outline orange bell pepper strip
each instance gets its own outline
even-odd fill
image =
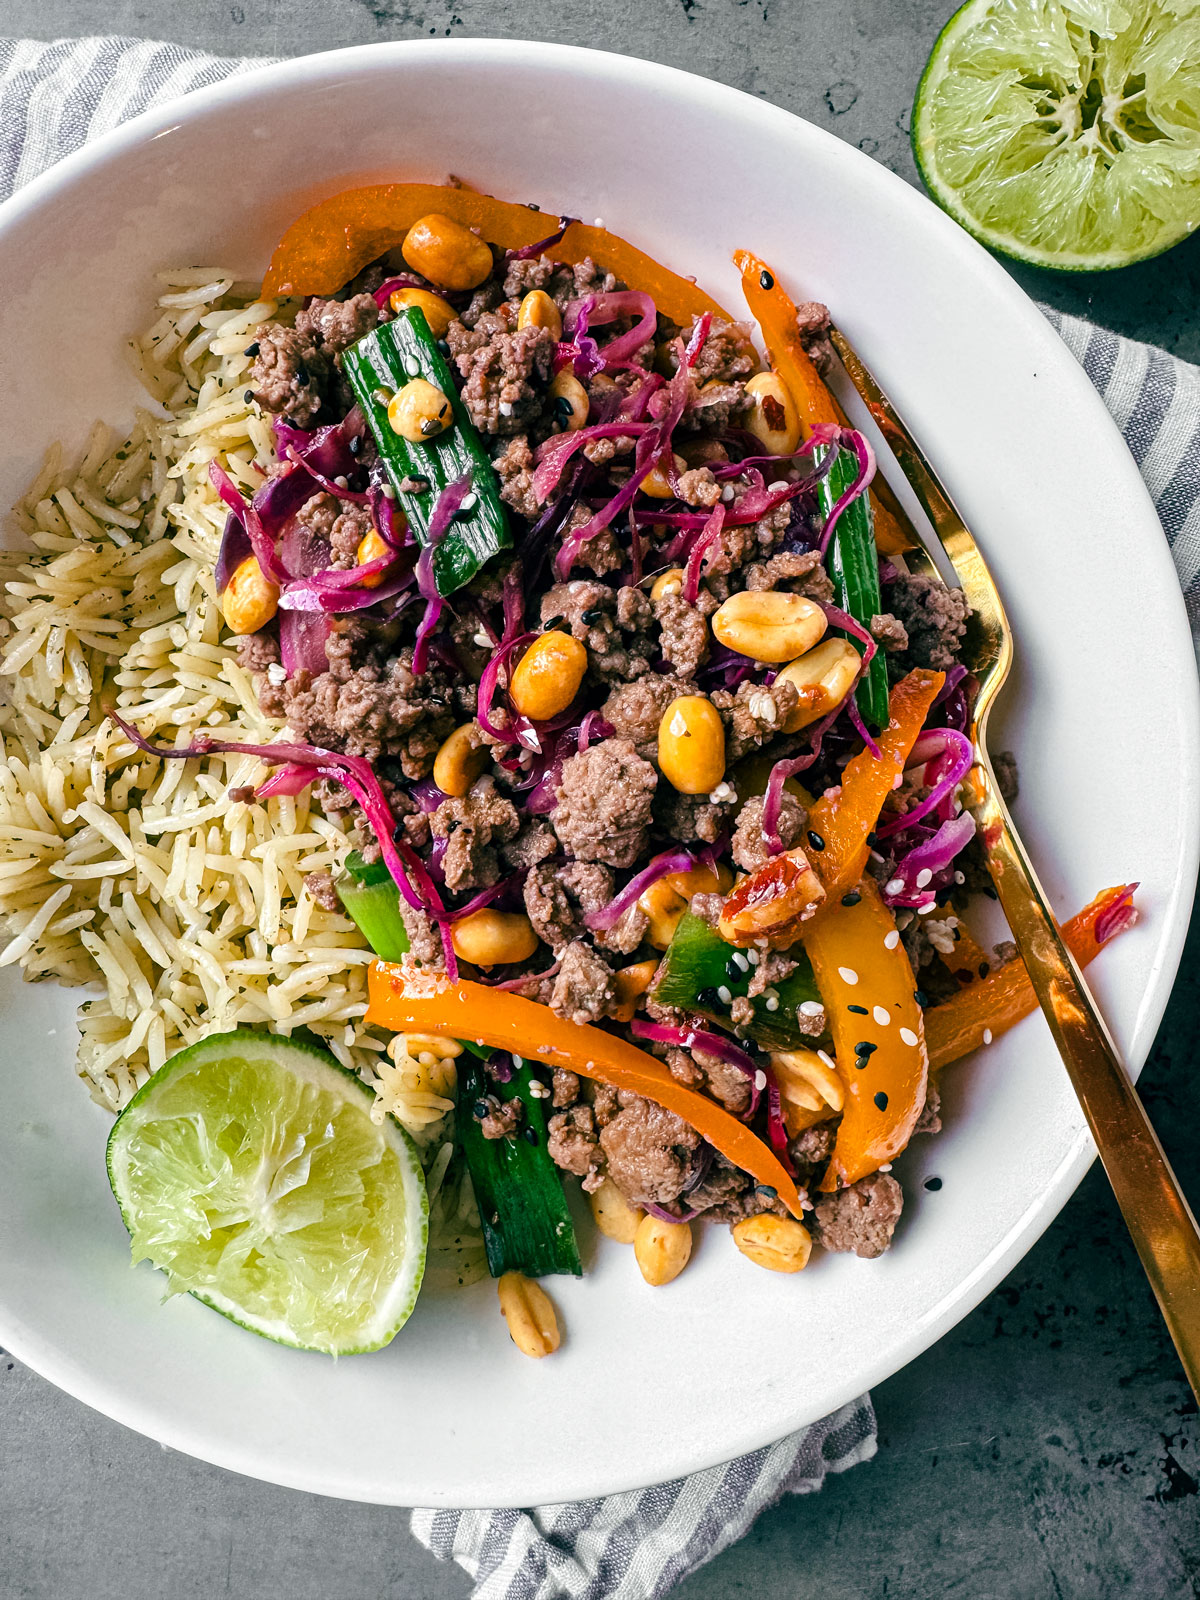
[[[924,1105],[928,1078],[928,1059],[920,1007],[915,998],[915,982],[909,960],[875,880],[868,875],[861,881],[857,902],[848,906],[839,902],[806,932],[803,942],[825,1004],[839,1073],[845,1088],[845,1107],[830,1162],[820,1187],[827,1192],[854,1182],[895,1157],[906,1147]]]
[[[1023,962],[1018,957],[925,1013],[925,1027],[932,1070],[938,1070],[986,1044],[985,1032],[993,1039],[1038,1009],[1038,1002]],[[1137,884],[1116,886],[1103,891],[1082,911],[1061,926],[1064,939],[1079,965],[1087,965],[1109,940],[1135,924],[1138,915],[1131,902]]]
[[[366,1021],[394,1030],[473,1040],[495,1049],[510,1051],[642,1095],[678,1115],[737,1167],[775,1191],[794,1216],[801,1217],[800,1197],[794,1182],[771,1149],[746,1126],[717,1103],[676,1081],[663,1063],[628,1042],[595,1026],[577,1024],[559,1017],[546,1006],[515,994],[469,981],[454,983],[403,964],[375,961],[368,971],[369,1004]]]
[[[946,953],[939,952],[939,958],[948,971],[964,987],[977,983],[995,964],[978,944],[961,921],[956,931],[956,938],[953,951]]]
[[[742,276],[743,292],[749,308],[761,328],[770,362],[794,399],[807,430],[820,423],[847,425],[846,415],[825,383],[801,339],[795,304],[778,283],[775,273],[749,251],[736,251],[732,260]],[[899,553],[918,544],[918,539],[888,484],[878,475],[870,490],[877,548],[884,553]]]
[[[810,810],[807,828],[824,840],[824,849],[808,852],[809,862],[826,889],[826,907],[817,913],[818,918],[858,883],[865,869],[869,848],[866,840],[878,822],[883,805],[901,778],[913,747],[946,676],[942,673],[915,668],[892,688],[889,699],[889,725],[875,740],[880,753],[878,758],[865,748],[847,764],[836,799],[827,791]]]
[[[469,228],[478,228],[484,240],[504,250],[522,249],[552,233],[555,216],[523,205],[501,201],[468,188],[410,183],[397,183],[342,190],[307,210],[289,227],[275,250],[262,287],[265,296],[328,295],[338,291],[367,265],[401,242],[414,222],[431,213],[445,214]],[[628,242],[602,228],[573,221],[560,242],[546,252],[556,261],[574,265],[588,256],[632,287],[650,293],[659,311],[684,324],[707,311],[731,321],[726,311],[692,282],[676,275]]]

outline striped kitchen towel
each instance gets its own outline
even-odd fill
[[[439,1558],[456,1560],[474,1581],[473,1600],[657,1600],[684,1577],[741,1537],[763,1510],[784,1495],[817,1491],[826,1476],[870,1459],[876,1451],[875,1417],[866,1395],[807,1429],[730,1463],[657,1487],[581,1502],[518,1510],[414,1510],[410,1521],[415,1536]],[[39,42],[0,39],[0,200],[79,146],[141,111],[263,64],[260,60],[220,58],[162,43],[113,38]],[[1130,445],[1159,511],[1177,565],[1195,631],[1200,630],[1200,370],[1075,318],[1051,315],[1053,323],[1096,385]]]

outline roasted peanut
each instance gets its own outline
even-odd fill
[[[522,1353],[534,1359],[542,1358],[559,1348],[561,1338],[554,1306],[538,1283],[518,1272],[510,1271],[500,1276],[497,1286],[500,1305],[513,1341]]]
[[[647,991],[654,979],[659,963],[654,958],[634,963],[613,973],[614,990],[617,1007],[612,1014],[615,1020],[627,1022],[633,1019],[639,998]]]
[[[391,548],[378,531],[372,527],[363,537],[356,550],[356,563],[361,567],[391,553]],[[363,588],[374,588],[380,586],[384,580],[386,572],[382,570],[359,580]]]
[[[785,948],[800,936],[803,923],[812,917],[825,899],[825,891],[802,850],[795,849],[773,856],[766,864],[737,883],[726,899],[720,914],[719,929],[722,937],[733,944],[748,945],[766,939],[774,948]]]
[[[433,213],[420,219],[409,229],[402,246],[403,258],[413,270],[440,287],[452,290],[474,289],[490,275],[493,265],[492,251],[483,240],[459,223],[443,214]]]
[[[816,720],[840,704],[852,686],[859,671],[861,659],[853,645],[845,638],[830,636],[779,672],[777,680],[791,682],[797,690],[799,698],[784,725],[784,732],[792,733]]]
[[[577,694],[587,668],[587,651],[583,644],[567,633],[552,629],[534,640],[519,661],[512,675],[509,692],[513,704],[520,713],[536,721],[552,718],[569,706]]]
[[[455,797],[465,796],[471,785],[484,771],[490,758],[488,745],[475,743],[475,723],[467,723],[454,730],[441,745],[434,760],[433,773],[434,782],[445,794]]]
[[[652,601],[657,601],[669,595],[676,595],[681,593],[685,575],[684,569],[678,568],[670,568],[659,575],[651,586],[650,595]]]
[[[638,906],[648,919],[644,938],[656,949],[665,950],[670,943],[676,928],[687,907],[687,900],[663,878],[652,884],[638,897]]]
[[[248,556],[237,566],[220,598],[221,608],[228,626],[237,634],[250,634],[256,632],[272,620],[278,610],[279,588],[267,579],[254,554]]]
[[[679,447],[679,453],[689,468],[694,468],[706,465],[722,465],[728,462],[727,448],[714,438],[700,437],[682,442]]]
[[[745,393],[753,402],[743,424],[763,445],[768,454],[783,456],[791,455],[798,447],[801,431],[801,423],[796,404],[777,373],[769,371],[757,373],[746,381]]]
[[[718,862],[715,868],[700,866],[683,871],[664,874],[662,881],[667,883],[688,901],[697,893],[726,893],[732,888],[734,879],[732,869],[724,862]]]
[[[590,406],[588,394],[583,385],[569,368],[565,368],[554,376],[549,386],[549,393],[553,403],[554,419],[564,431],[577,431],[587,424]]]
[[[690,1257],[692,1246],[691,1227],[686,1223],[671,1223],[652,1214],[646,1214],[638,1224],[633,1241],[635,1256],[644,1280],[652,1286],[662,1286],[672,1281],[682,1272]]]
[[[738,1249],[757,1265],[776,1272],[795,1273],[805,1268],[811,1254],[812,1242],[807,1229],[798,1221],[768,1213],[742,1219],[732,1227],[731,1232]]]
[[[419,308],[424,315],[431,333],[435,339],[443,338],[451,322],[455,320],[457,314],[452,306],[440,296],[421,288],[404,288],[393,291],[390,297],[390,307],[396,314],[407,308]]]
[[[452,943],[456,954],[463,960],[479,966],[505,965],[527,960],[535,953],[539,942],[528,917],[521,913],[502,912],[486,906],[469,914],[452,924]]]
[[[791,662],[815,646],[823,636],[827,625],[825,615],[820,606],[802,596],[783,591],[769,590],[758,591],[744,590],[729,596],[712,617],[712,630],[719,642],[739,654],[767,663]]]
[[[725,734],[721,716],[706,697],[690,695],[677,697],[668,707],[660,722],[657,751],[659,765],[664,775],[677,791],[687,794],[709,793],[723,780],[725,769]]]
[[[633,1244],[640,1222],[646,1214],[631,1204],[611,1180],[605,1179],[597,1189],[588,1194],[588,1199],[597,1227],[607,1237],[624,1244]]]
[[[558,307],[545,291],[536,289],[528,292],[523,298],[519,307],[517,323],[518,328],[535,327],[548,329],[557,343],[562,337],[562,318]]]
[[[676,497],[667,474],[660,463],[654,466],[640,484],[641,491],[650,497],[658,499],[670,499]],[[681,455],[673,455],[676,475],[687,471],[687,464]]]
[[[842,1080],[831,1064],[816,1051],[801,1048],[791,1051],[771,1053],[771,1065],[780,1093],[784,1120],[789,1134],[794,1137],[807,1128],[836,1114],[844,1108],[845,1094]]]
[[[412,442],[427,442],[453,426],[453,409],[450,401],[442,391],[426,380],[418,377],[411,380],[393,395],[387,409],[389,423],[394,432]]]

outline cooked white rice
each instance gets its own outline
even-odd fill
[[[239,666],[215,597],[213,569],[226,513],[208,479],[208,463],[218,455],[237,485],[252,494],[273,457],[271,424],[244,396],[254,329],[278,308],[219,269],[197,269],[160,274],[157,321],[129,349],[151,401],[124,439],[98,424],[77,462],[56,445],[14,515],[26,551],[6,555],[1,635],[0,912],[10,930],[0,965],[19,963],[25,977],[99,988],[79,1009],[78,1071],[97,1100],[115,1112],[173,1052],[211,1033],[260,1024],[282,1034],[306,1026],[377,1091],[377,1113],[393,1112],[426,1150],[435,1228],[461,1241],[456,1276],[476,1276],[481,1242],[468,1183],[456,1177],[450,1137],[454,1066],[414,1043],[412,1051],[365,1026],[367,950],[351,921],[321,909],[303,887],[306,873],[338,867],[349,846],[343,822],[303,796],[248,803],[228,800],[229,788],[258,783],[267,770],[256,758],[224,755],[170,762],[141,753],[99,709],[106,697],[147,737],[184,746],[203,728],[223,740],[269,743],[284,732],[260,713],[250,675]]]

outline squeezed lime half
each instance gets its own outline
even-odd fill
[[[174,1056],[140,1089],[113,1125],[108,1144],[109,1179],[131,1237],[133,1261],[149,1260],[167,1275],[171,1292],[189,1292],[230,1319],[274,1341],[336,1355],[374,1350],[388,1343],[409,1317],[420,1287],[426,1257],[428,1210],[421,1164],[409,1135],[391,1119],[371,1120],[372,1091],[322,1050],[251,1029],[212,1036]]]
[[[967,0],[940,34],[918,87],[912,119],[912,146],[921,175],[936,201],[987,246],[1031,264],[1074,270],[1107,270],[1158,254],[1184,239],[1200,222],[1200,0]]]

